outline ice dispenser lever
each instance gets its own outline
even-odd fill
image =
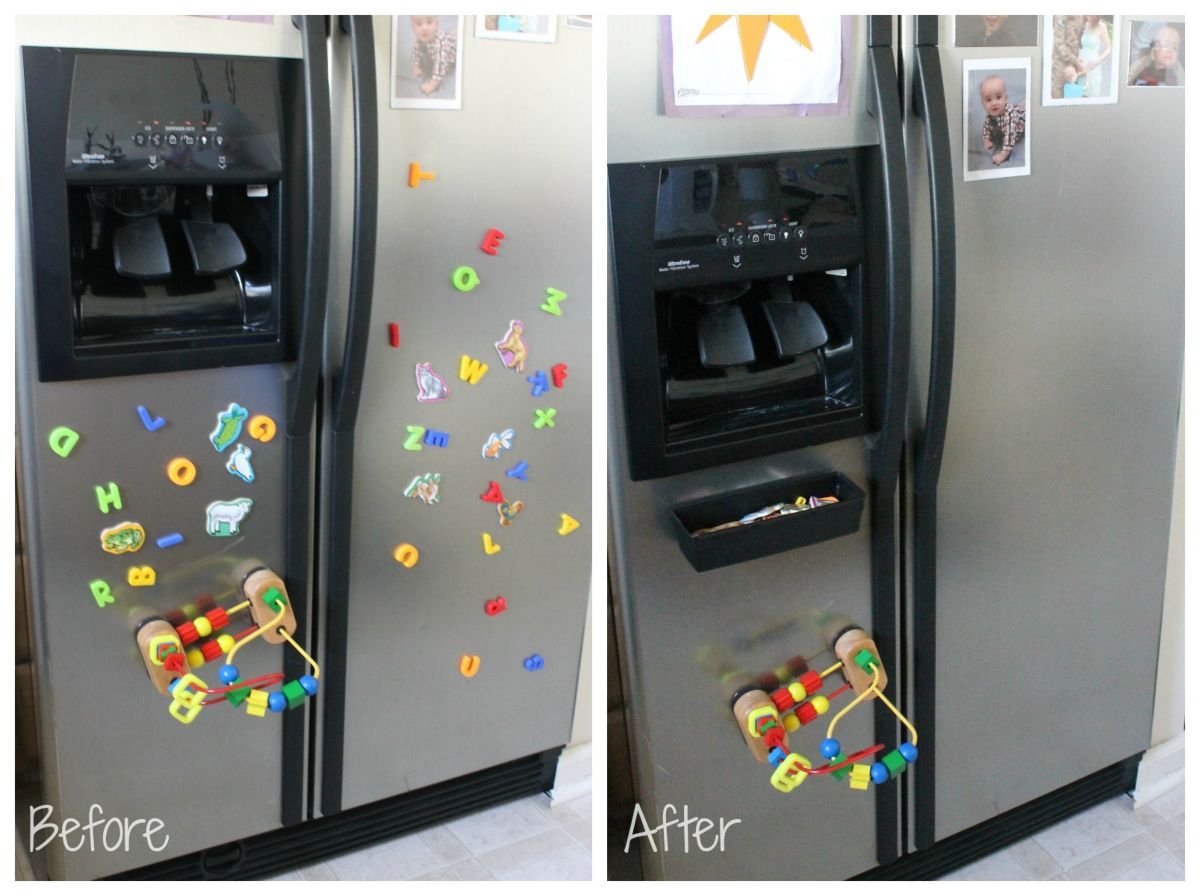
[[[196,274],[200,276],[217,276],[230,272],[244,264],[247,258],[243,244],[231,226],[223,222],[187,220],[181,222]]]
[[[121,276],[145,280],[161,279],[171,276],[171,266],[167,247],[158,217],[151,216],[138,219],[117,229],[112,237],[114,268]]]
[[[731,305],[712,309],[701,317],[697,329],[700,363],[707,368],[722,367],[749,364],[755,360],[755,354],[750,334],[740,306]]]
[[[824,346],[829,338],[823,322],[808,302],[781,302],[771,301],[762,304],[779,357],[784,358],[803,354]]]

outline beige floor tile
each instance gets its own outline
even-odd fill
[[[1107,804],[1101,804],[1069,818],[1035,835],[1034,839],[1055,861],[1069,873],[1073,868],[1142,833],[1143,829],[1129,816],[1123,814]]]
[[[541,832],[533,836],[491,851],[476,854],[476,857],[483,866],[498,879],[502,879],[513,868],[565,848],[578,845],[561,829],[556,827]]]
[[[1029,872],[1031,879],[1036,880],[1050,880],[1063,873],[1064,869],[1039,845],[1031,837],[1015,844],[1006,851],[1014,858]]]
[[[1184,813],[1185,807],[1185,788],[1181,785],[1158,798],[1148,803],[1147,807],[1155,811],[1165,820],[1170,820]]]
[[[362,880],[394,881],[411,879],[439,868],[445,864],[415,833],[371,846],[366,849],[336,857],[326,862],[338,879],[343,881]]]
[[[514,867],[502,874],[496,874],[498,880],[546,880],[559,881],[591,879],[591,855],[579,845],[572,845],[566,848],[535,858]]]
[[[458,881],[460,880],[452,870],[448,867],[443,867],[412,878],[409,880],[418,881]]]
[[[338,879],[332,868],[325,862],[319,862],[310,865],[299,867],[298,872],[303,880],[310,881],[334,881]]]
[[[553,820],[522,799],[491,808],[467,817],[448,822],[445,826],[475,857],[555,828]]]
[[[470,857],[470,853],[458,838],[444,825],[434,827],[423,830],[418,835],[427,846],[445,863],[449,865]]]
[[[472,858],[452,865],[451,869],[460,881],[483,881],[496,879],[478,860]]]
[[[1071,868],[1067,875],[1073,880],[1084,881],[1111,880],[1157,853],[1162,852],[1162,846],[1146,833],[1140,833],[1134,837],[1094,857]]]
[[[1033,879],[1028,870],[1007,850],[1002,850],[939,879],[947,881],[1009,881]]]
[[[1150,828],[1148,832],[1152,838],[1164,848],[1169,849],[1184,843],[1185,830],[1184,817],[1180,815],[1171,820],[1164,821]]]
[[[592,820],[576,819],[565,821],[560,825],[571,838],[586,849],[591,851],[592,837]]]
[[[1184,880],[1184,865],[1168,853],[1163,852],[1155,855],[1113,879],[1120,880]]]

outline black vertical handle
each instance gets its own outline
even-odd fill
[[[302,37],[305,133],[305,181],[304,185],[305,259],[297,362],[287,385],[285,512],[286,521],[284,569],[297,620],[296,641],[303,644],[308,638],[306,605],[311,575],[311,444],[327,297],[331,197],[330,122],[326,35],[324,16],[306,16],[293,19]],[[281,793],[281,823],[286,826],[299,823],[304,819],[305,789],[300,785],[305,775],[306,712],[285,713],[282,724]],[[284,651],[283,668],[286,680],[294,680],[306,671],[304,660],[294,651]]]
[[[298,23],[302,38],[306,128],[305,249],[306,255],[299,334],[298,361],[288,384],[287,433],[289,437],[307,437],[311,431],[314,417],[317,385],[321,362],[323,329],[326,311],[330,242],[331,184],[330,116],[325,24],[322,16],[301,16]]]
[[[871,451],[870,486],[872,513],[871,536],[872,626],[878,648],[886,655],[897,657],[897,487],[903,444],[909,369],[910,310],[910,264],[908,192],[902,116],[897,73],[892,46],[893,16],[869,16],[867,31],[869,74],[869,109],[875,120],[880,144],[885,288],[882,297],[884,377],[880,408],[880,426]],[[897,787],[876,788],[876,855],[880,864],[891,863],[899,856],[899,797]],[[887,743],[895,740],[897,723],[881,701],[875,701],[875,736]]]
[[[373,26],[370,15],[341,17],[342,29],[349,35],[351,68],[354,94],[355,190],[350,289],[346,338],[341,370],[334,378],[333,430],[338,433],[353,430],[356,420],[366,356],[373,297],[378,211],[378,131]]]
[[[367,350],[373,295],[378,207],[378,131],[373,27],[370,16],[341,17],[342,30],[349,36],[354,101],[355,154],[355,196],[350,291],[346,337],[341,369],[333,384],[332,430],[329,439],[330,481],[344,484],[331,491],[326,569],[326,678],[321,785],[321,812],[327,816],[340,811],[342,803],[349,601],[354,451],[354,434]]]
[[[916,708],[914,716],[918,729],[926,735],[921,742],[921,761],[915,777],[915,823],[917,848],[929,848],[935,841],[935,787],[937,739],[934,735],[936,663],[936,542],[937,488],[947,428],[952,376],[956,287],[953,174],[950,151],[949,123],[940,64],[936,15],[916,17],[913,92],[913,112],[922,120],[930,189],[932,253],[932,329],[928,395],[924,429],[914,435],[913,558],[914,693]]]

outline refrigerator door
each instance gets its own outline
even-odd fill
[[[1126,88],[1128,39],[1123,29],[1113,42],[1113,73],[1122,77],[1115,105],[1043,106],[1043,47],[956,49],[950,17],[940,17],[940,56],[950,117],[957,239],[956,357],[944,458],[937,493],[937,554],[935,623],[912,633],[919,677],[934,674],[935,703],[923,708],[923,739],[936,744],[936,761],[916,768],[933,789],[917,802],[916,843],[925,846],[1136,754],[1149,747],[1182,373],[1184,258],[1183,252],[1184,90]],[[996,57],[1030,57],[1030,176],[963,182],[963,61]],[[914,186],[914,356],[920,371],[929,356],[927,193]],[[924,151],[916,120],[911,126],[910,167],[923,170]],[[924,374],[914,377],[913,404],[924,404]],[[935,642],[936,661],[922,672],[922,660]]]
[[[241,576],[248,568],[262,564],[286,576],[293,601],[302,608],[305,588],[285,572],[308,561],[288,554],[289,517],[295,489],[287,384],[303,364],[266,364],[59,382],[39,382],[32,306],[36,280],[47,272],[32,266],[30,208],[33,202],[58,202],[64,185],[33,183],[19,202],[17,266],[17,400],[21,463],[20,480],[33,614],[44,781],[42,804],[20,821],[31,850],[45,852],[51,877],[75,879],[107,876],[272,829],[281,821],[281,765],[286,763],[283,719],[275,712],[260,720],[225,705],[210,706],[185,725],[169,715],[170,698],[159,694],[148,679],[133,632],[140,620],[159,613],[177,626],[217,607],[231,611],[240,601]],[[114,23],[85,19],[65,21],[24,20],[28,44],[213,52],[216,32],[245,53],[299,55],[299,32],[288,22],[260,25],[144,19]],[[246,425],[239,440],[249,449],[233,464],[234,445],[219,453],[212,440],[232,402],[273,422],[273,438]],[[281,670],[286,650],[258,641],[236,655],[243,680]],[[244,635],[253,626],[246,614],[234,612],[226,629],[216,624],[212,635]],[[217,659],[191,669],[211,688],[220,687]],[[30,184],[26,139],[18,138],[18,184]],[[224,518],[215,503],[250,499]],[[214,855],[208,872],[217,877],[229,869]],[[279,233],[279,248],[290,253],[293,237]],[[37,100],[37,85],[27,85],[26,103]],[[303,790],[302,776],[290,782],[295,795]],[[310,220],[297,201],[295,221]],[[288,323],[297,332],[304,326],[298,316]],[[308,472],[299,470],[301,492]]]
[[[320,812],[328,814],[564,745],[570,736],[590,569],[591,358],[590,238],[590,32],[560,27],[552,44],[475,38],[475,17],[440,16],[439,30],[457,30],[462,109],[390,108],[395,77],[411,84],[411,17],[374,17],[374,24],[381,184],[373,301],[362,390],[353,442],[353,479],[324,484],[326,502],[350,490],[352,543],[344,601],[327,606],[327,628],[347,632],[345,644],[325,643],[332,681],[324,693]],[[498,347],[518,331],[526,349],[522,370],[507,369]],[[340,367],[345,311],[333,312],[328,351],[333,371]],[[459,376],[473,359],[489,369],[472,384]],[[349,76],[335,86],[335,106],[349,107]],[[344,682],[332,680],[338,651],[344,651]],[[344,286],[350,273],[342,259],[333,278]],[[427,175],[408,183],[414,165]]]
[[[799,475],[838,471],[865,488],[872,477],[870,455],[861,439],[839,441],[656,479],[632,479],[624,382],[617,364],[610,364],[609,407],[610,582],[615,602],[638,804],[634,817],[612,822],[629,833],[627,849],[640,850],[647,879],[847,878],[878,864],[876,811],[887,812],[883,789],[864,794],[829,778],[810,780],[789,795],[771,788],[771,767],[753,758],[730,712],[731,678],[766,673],[799,656],[818,672],[837,662],[823,642],[822,625],[830,615],[843,614],[870,630],[883,621],[873,617],[871,511],[854,534],[699,573],[677,543],[672,509],[696,500]],[[850,112],[843,117],[723,118],[680,119],[664,117],[659,96],[660,19],[645,16],[609,18],[609,162],[625,162],[877,144],[877,129],[867,110],[871,87],[865,19],[854,18],[849,45]],[[836,729],[841,742],[856,748],[876,742],[871,711],[851,712]],[[818,748],[830,716],[790,735],[792,749],[820,764]],[[609,346],[614,358],[621,336],[610,287]],[[612,207],[629,197],[609,195]]]

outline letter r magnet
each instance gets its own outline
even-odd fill
[[[500,242],[506,237],[500,230],[493,228],[489,228],[486,233],[480,247],[483,252],[495,256],[499,247]]]

